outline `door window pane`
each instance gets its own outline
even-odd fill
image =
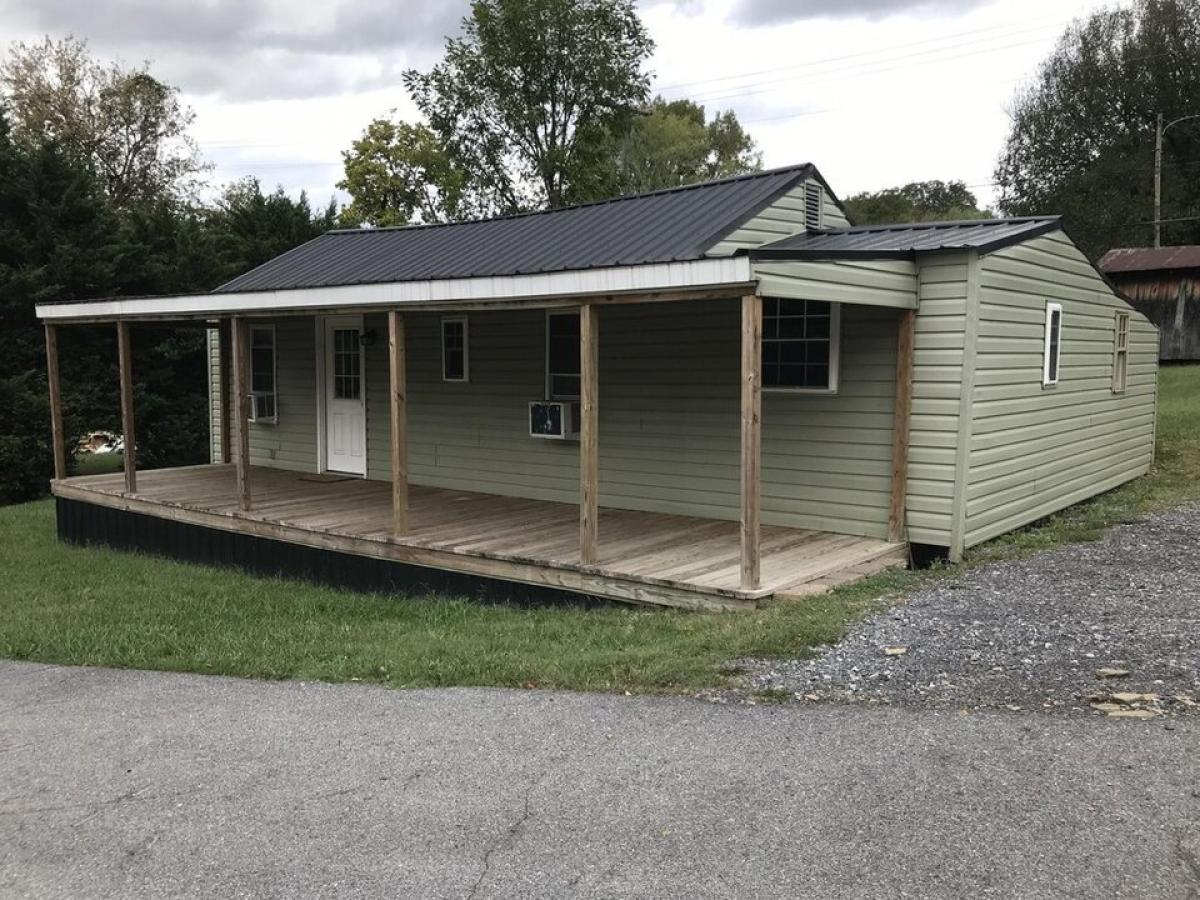
[[[361,362],[360,333],[358,329],[335,329],[333,333],[333,355],[334,399],[356,400],[361,398]]]

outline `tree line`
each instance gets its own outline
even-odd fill
[[[760,170],[762,154],[733,112],[650,94],[653,45],[632,0],[476,0],[436,66],[402,75],[420,118],[406,122],[393,114],[371,121],[343,155],[342,188],[351,202],[320,207],[248,179],[224,186],[215,200],[203,201],[210,169],[188,133],[194,119],[176,87],[157,79],[149,69],[101,62],[76,38],[13,45],[0,68],[0,317],[8,345],[0,360],[0,502],[29,498],[43,491],[51,457],[41,328],[34,318],[34,303],[122,295],[204,291],[334,226],[378,226],[450,221],[555,207]],[[1063,213],[1076,238],[1094,255],[1114,246],[1148,244],[1154,121],[1200,114],[1200,0],[1137,0],[1131,5],[1103,9],[1073,23],[1031,81],[1013,98],[1011,127],[995,172],[999,214]],[[204,329],[148,325],[135,328],[139,461],[152,466],[204,461],[207,451]],[[63,383],[68,435],[118,427],[116,354],[112,329],[79,326],[62,330]],[[844,198],[852,219],[862,224],[993,216],[962,181],[923,181]],[[1200,242],[1199,120],[1170,129],[1164,146],[1164,238],[1169,243]]]

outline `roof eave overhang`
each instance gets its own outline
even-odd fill
[[[888,251],[884,250],[839,250],[764,248],[745,251],[750,261],[801,261],[912,260],[916,258],[916,252],[909,250]]]
[[[375,284],[325,286],[266,291],[211,293],[164,297],[115,298],[76,302],[38,304],[37,317],[47,323],[79,323],[124,320],[166,321],[215,319],[227,316],[289,315],[349,310],[364,311],[396,309],[444,310],[578,305],[585,302],[691,299],[728,292],[732,297],[754,287],[750,260],[743,256],[712,258],[544,273]]]

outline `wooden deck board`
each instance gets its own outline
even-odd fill
[[[56,495],[234,531],[240,531],[325,548],[631,600],[696,607],[747,608],[777,592],[800,596],[805,584],[831,584],[871,569],[872,561],[894,557],[902,545],[874,539],[774,526],[762,527],[761,588],[751,591],[740,589],[740,523],[667,514],[605,509],[598,512],[599,556],[596,566],[580,565],[578,506],[410,484],[407,533],[394,537],[391,484],[359,479],[328,479],[279,469],[256,467],[251,471],[252,507],[247,513],[240,510],[233,464],[139,471],[138,493],[126,496],[121,473],[77,477],[54,482]]]

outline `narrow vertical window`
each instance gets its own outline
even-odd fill
[[[1129,313],[1118,312],[1115,316],[1115,324],[1112,389],[1113,393],[1124,393],[1126,389],[1128,368],[1129,330]]]
[[[1046,307],[1044,348],[1043,381],[1044,386],[1055,385],[1059,383],[1063,309],[1059,303],[1048,303]]]
[[[275,331],[273,326],[250,326],[250,366],[251,400],[250,420],[259,423],[277,423],[277,415]]]
[[[466,316],[442,318],[441,322],[442,334],[442,377],[444,382],[468,382],[468,325]]]
[[[578,311],[548,313],[547,318],[547,344],[546,363],[548,400],[578,399],[580,395],[581,369],[580,346],[580,320]]]
[[[362,350],[360,328],[338,328],[333,331],[334,346],[333,359],[334,389],[333,398],[341,400],[359,400],[361,396],[361,366]]]

